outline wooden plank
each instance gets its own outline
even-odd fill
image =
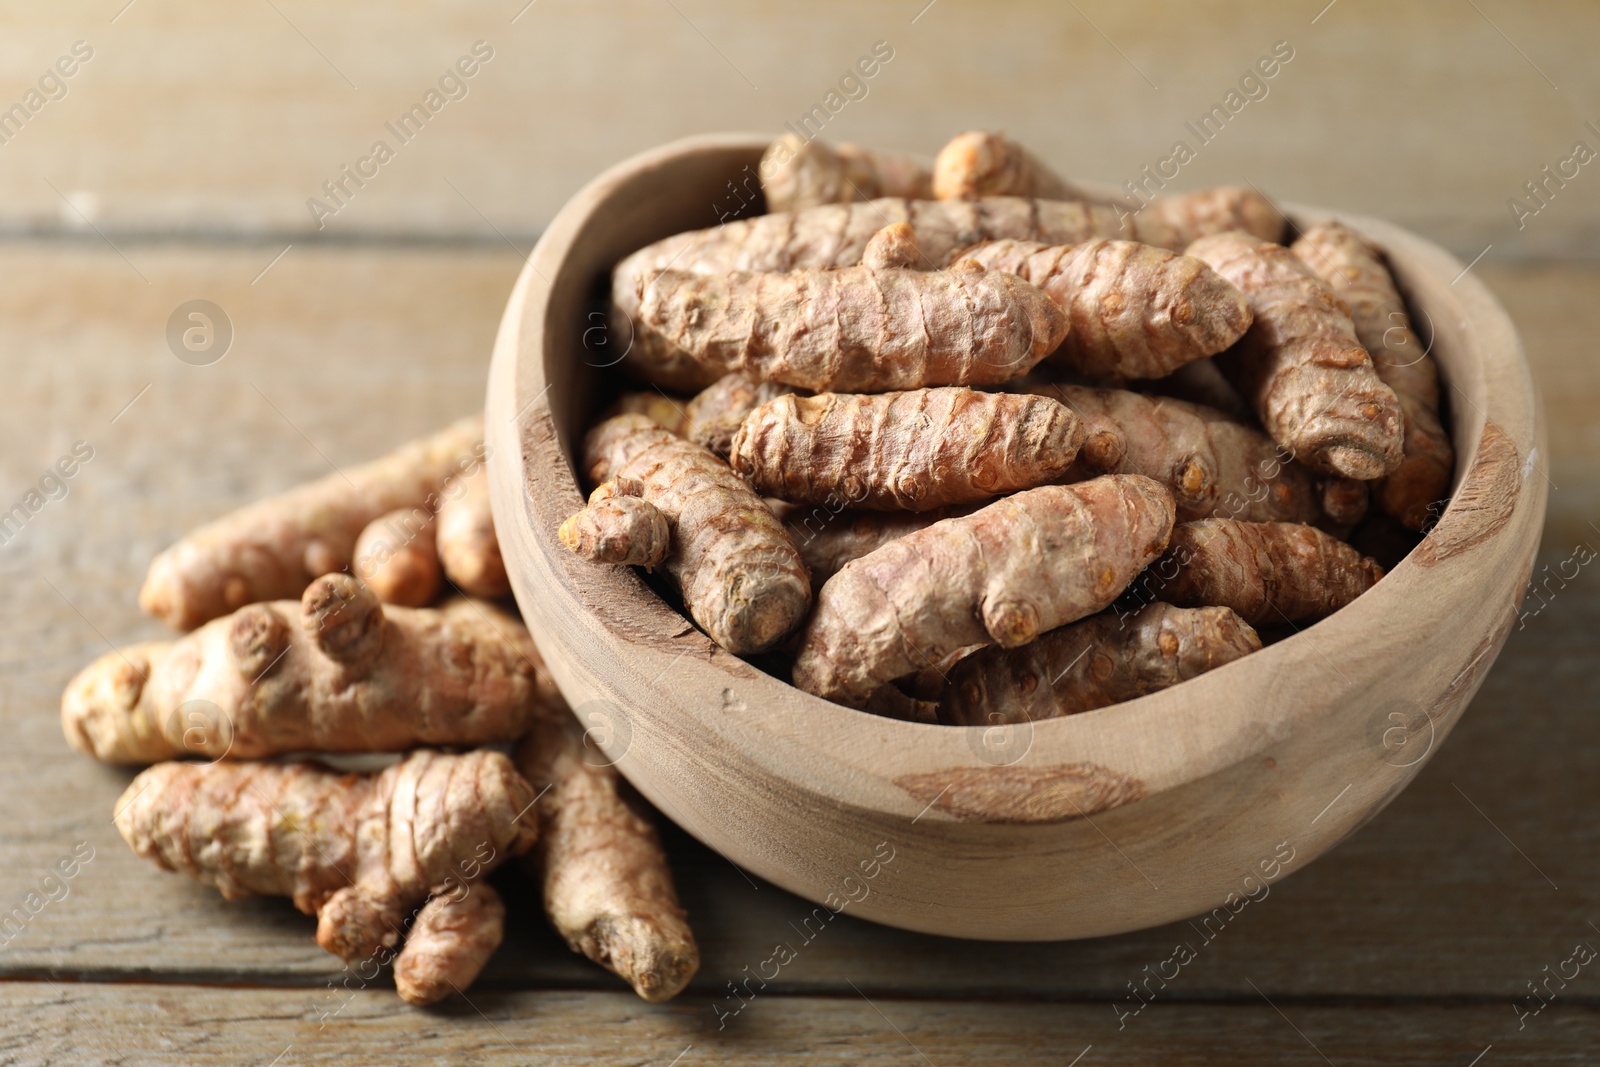
[[[81,840],[96,850],[61,900],[46,905],[0,952],[0,974],[94,979],[161,976],[321,988],[339,968],[311,942],[312,924],[282,901],[223,902],[214,892],[152,869],[122,845],[108,819],[129,772],[99,767],[66,749],[55,718],[59,691],[74,671],[108,646],[162,634],[138,613],[133,598],[148,558],[179,532],[222,509],[372,454],[479,403],[488,342],[519,260],[508,252],[296,247],[253,286],[251,282],[281,248],[204,249],[130,244],[124,250],[148,284],[115,252],[78,246],[0,243],[0,368],[9,386],[0,403],[0,500],[16,500],[75,439],[93,440],[96,457],[0,554],[0,573],[13,609],[0,618],[0,712],[10,739],[0,750],[0,799],[9,815],[0,833],[0,912],[16,907]],[[1566,957],[1600,911],[1593,873],[1600,845],[1593,823],[1570,814],[1587,810],[1600,758],[1600,684],[1589,667],[1600,604],[1588,569],[1514,636],[1456,735],[1395,805],[1321,862],[1281,883],[1205,945],[1184,925],[1076,944],[977,944],[916,936],[842,917],[800,948],[773,988],[797,993],[945,995],[1115,1000],[1184,940],[1197,941],[1199,959],[1173,985],[1173,997],[1297,996],[1488,996],[1509,1017],[1509,1000]],[[1523,328],[1532,359],[1553,387],[1554,512],[1581,526],[1600,444],[1581,429],[1600,392],[1583,343],[1600,328],[1590,268],[1489,273]],[[810,906],[766,884],[752,884],[716,855],[674,834],[672,851],[706,957],[696,990],[709,997],[760,966],[779,941],[797,943]],[[571,954],[545,929],[526,881],[508,874],[512,929],[486,980],[504,986],[617,988],[614,980]],[[197,295],[218,301],[239,326],[235,350],[209,368],[182,364],[167,349],[162,328],[174,305]],[[1546,556],[1563,559],[1570,545],[1554,539]],[[1588,977],[1573,992],[1593,995]]]
[[[1003,126],[1077,177],[1121,184],[1158,165],[1181,139],[1195,152],[1176,185],[1252,181],[1280,197],[1387,217],[1444,240],[1470,258],[1493,242],[1492,257],[1533,253],[1595,255],[1600,218],[1592,168],[1575,165],[1545,188],[1550,203],[1520,229],[1506,202],[1570,156],[1575,140],[1600,148],[1600,135],[1587,128],[1600,78],[1586,46],[1600,33],[1600,9],[1571,0],[1520,6],[1502,3],[1395,5],[1369,0],[1284,6],[1208,0],[1177,18],[1156,2],[982,5],[828,2],[732,8],[705,0],[628,0],[600,15],[574,0],[502,0],[492,5],[350,3],[333,9],[304,0],[219,8],[161,0],[68,0],[9,12],[0,108],[20,100],[77,40],[87,41],[95,55],[0,150],[0,227],[87,230],[85,215],[112,232],[314,232],[307,201],[385,138],[396,154],[358,189],[322,232],[342,238],[361,231],[472,235],[496,243],[495,226],[525,241],[591,175],[630,154],[689,133],[742,129],[776,131],[822,104],[832,108],[823,135],[931,153],[958,130]],[[406,144],[386,130],[480,39],[495,57]],[[826,99],[853,65],[882,39],[894,58],[848,98]],[[1224,99],[1279,40],[1294,56],[1273,78]],[[1186,127],[1224,103],[1239,109],[1206,141]]]
[[[1311,1005],[1263,998],[1199,1005],[1153,1003],[1122,1027],[1106,1004],[943,1003],[849,996],[829,999],[757,996],[721,1030],[711,1004],[699,997],[654,1007],[625,994],[472,990],[469,1001],[453,1000],[427,1011],[407,1008],[389,993],[357,990],[317,1000],[302,991],[12,982],[4,990],[9,1010],[0,1026],[0,1045],[20,1063],[267,1064],[277,1065],[365,1063],[723,1064],[885,1065],[915,1063],[1203,1064],[1258,1063],[1466,1064],[1482,1053],[1484,1064],[1588,1064],[1600,1033],[1600,1013],[1589,1005],[1552,1004],[1520,1030],[1507,1005]]]

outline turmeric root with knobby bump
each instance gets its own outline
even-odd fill
[[[859,265],[870,239],[885,226],[905,221],[912,227],[920,252],[915,265],[923,270],[944,267],[963,249],[988,240],[1011,238],[1054,244],[1074,244],[1096,238],[1124,238],[1178,250],[1200,233],[1183,231],[1103,205],[1002,197],[973,201],[934,201],[887,198],[860,204],[829,205],[735,221],[707,230],[686,232],[648,245],[620,261],[612,277],[612,335],[632,339],[622,366],[663,387],[683,391],[700,391],[725,373],[699,364],[661,335],[638,327],[641,300],[651,279],[666,269],[713,276],[737,272],[787,272],[799,269],[829,269]]]
[[[1080,421],[1067,407],[1047,397],[1013,393],[988,393],[962,388],[933,388],[871,395],[825,393],[810,397],[782,396],[751,411],[733,440],[729,463],[762,493],[793,502],[818,504],[842,499],[859,509],[923,511],[982,500],[1055,481],[1067,472],[1084,438]]]
[[[719,646],[738,655],[767,649],[800,623],[811,606],[810,581],[800,557],[776,516],[742,478],[710,451],[674,435],[639,415],[620,415],[601,423],[589,432],[584,443],[584,465],[592,481],[631,481],[639,484],[641,496],[666,516],[671,547],[664,562],[666,574],[677,583],[690,615]]]
[[[970,509],[941,509],[929,512],[854,512],[846,510],[832,511],[828,508],[797,509],[783,521],[810,574],[813,589],[817,590],[846,564],[892,541],[944,519],[967,513]]]
[[[654,390],[623,393],[601,413],[600,421],[621,414],[642,414],[666,429],[681,436],[686,433],[688,422],[687,401]]]
[[[938,385],[996,384],[1022,375],[1059,345],[1067,332],[1066,317],[1042,291],[1015,276],[963,262],[944,272],[853,267],[830,270],[810,269],[784,274],[737,272],[712,277],[673,269],[656,275],[646,287],[638,316],[639,339],[653,338],[719,377],[732,371],[760,381],[775,381],[814,391],[870,392]]]
[[[1112,475],[1073,485],[1043,487],[1008,496],[970,515],[949,519],[907,535],[847,565],[822,588],[793,669],[793,684],[813,694],[853,707],[862,707],[881,684],[911,673],[967,645],[995,643],[1011,649],[1045,632],[1105,608],[1166,545],[1173,521],[1173,502],[1168,490],[1149,478]]]
[[[1264,434],[1208,408],[1178,400],[1115,389],[1055,384],[1030,386],[1028,392],[1060,400],[1085,422],[1087,460],[1080,461],[1068,477],[1085,478],[1100,473],[1139,474],[1158,480],[1173,493],[1179,523],[1218,515],[1250,521],[1312,522],[1321,517],[1319,494],[1312,472],[1296,462],[1285,460],[1279,447]]]
[[[768,212],[787,212],[819,205],[867,201],[883,197],[932,198],[932,172],[923,161],[911,155],[870,150],[850,143],[831,144],[790,133],[771,143],[763,155],[759,172]]]
[[[774,382],[755,382],[736,372],[719,379],[688,402],[683,436],[722,457],[727,458],[733,437],[749,412],[769,400],[795,391],[794,387]]]
[[[437,553],[445,574],[460,592],[486,600],[510,596],[511,589],[494,525],[490,501],[487,468],[482,466],[478,470],[464,477],[446,493],[438,509],[437,528]]]
[[[620,490],[615,482],[604,482],[593,491],[586,507],[565,520],[558,531],[558,539],[570,550],[591,562],[652,568],[665,560],[670,544],[669,528],[665,517],[660,510],[637,494],[643,489],[636,485]]]
[[[1282,240],[1287,220],[1269,199],[1254,189],[1240,186],[1219,186],[1186,193],[1158,196],[1134,213],[1151,216],[1144,224],[1155,228],[1166,228],[1198,237],[1235,231],[1251,235],[1261,240],[1276,243]],[[1173,250],[1182,251],[1184,246],[1178,244]]]
[[[252,603],[298,596],[316,576],[345,569],[351,564],[357,539],[367,524],[396,509],[411,507],[435,510],[441,490],[450,479],[475,471],[485,458],[481,416],[460,420],[437,434],[413,442],[378,460],[340,472],[236,510],[188,534],[155,558],[139,595],[144,611],[179,629],[189,629]]]
[[[406,945],[394,962],[394,978],[398,994],[409,1004],[420,1006],[432,1004],[471,985],[503,940],[505,907],[500,895],[487,882],[478,882],[466,892],[456,891],[429,899],[417,913],[406,935]]]
[[[897,268],[914,269],[929,267],[922,263],[922,255],[914,229],[908,222],[897,222],[883,227],[872,236],[863,250],[860,265],[872,270],[881,270]]]
[[[1159,378],[1186,364],[1226,349],[1243,335],[1253,319],[1245,295],[1200,260],[1136,242],[1099,240],[1068,246],[1047,246],[1032,242],[1004,240],[979,245],[960,254],[990,269],[1013,273],[1044,290],[1066,313],[1071,327],[1052,359],[1086,375],[1101,378]]]
[[[1337,611],[1373,586],[1384,574],[1380,566],[1337,538],[1309,526],[1289,523],[1249,523],[1226,519],[1207,519],[1176,526],[1166,554],[1152,569],[1151,591],[1162,600],[1185,607],[1227,606],[1253,626],[1318,619]]]
[[[1403,461],[1374,488],[1380,507],[1413,530],[1421,530],[1430,516],[1429,506],[1448,497],[1454,466],[1454,449],[1439,419],[1440,394],[1438,368],[1412,329],[1407,309],[1377,247],[1339,222],[1326,222],[1310,228],[1290,249],[1309,266],[1348,304],[1358,339],[1372,357],[1377,376],[1395,392],[1404,418]]]
[[[1253,325],[1231,353],[1233,378],[1271,436],[1304,463],[1329,474],[1371,481],[1394,471],[1402,460],[1403,424],[1398,398],[1376,373],[1340,298],[1287,248],[1240,233],[1226,233],[1200,239],[1187,252],[1207,262],[1245,294],[1255,315]]]
[[[343,774],[317,763],[163,762],[137,775],[116,805],[115,821],[122,838],[143,858],[211,885],[230,901],[258,894],[289,896],[298,910],[318,917],[317,943],[346,961],[363,960],[400,942],[407,917],[428,899],[395,963],[401,992],[414,1003],[428,1003],[450,992],[434,979],[445,975],[465,989],[498,943],[499,909],[490,898],[473,903],[471,897],[494,892],[479,880],[508,857],[526,852],[538,837],[534,792],[503,753],[483,749],[455,756],[422,749],[377,774]]]
[[[1230,609],[1221,607],[1183,608],[1153,602],[1126,616],[1110,612],[1049,632],[1028,645],[1013,649],[987,648],[963,659],[952,671],[939,711],[939,722],[951,725],[985,726],[1039,720],[1089,711],[1143,696],[1177,684],[1260,649],[1263,643],[1254,630]]]
[[[587,748],[578,722],[567,715],[541,718],[515,753],[518,767],[537,792],[541,834],[536,852],[529,856],[530,871],[542,884],[545,911],[551,923],[571,948],[620,975],[645,1001],[662,1002],[681,992],[699,968],[699,951],[676,893],[666,855],[653,826],[630,796],[616,769],[600,752]]]
[[[1019,143],[1000,133],[972,131],[957,135],[945,144],[935,159],[932,177],[932,195],[939,200],[972,200],[994,196],[1034,197],[1053,200],[1106,201],[1106,198],[1092,196],[1070,184]]]
[[[333,574],[314,581],[300,600],[250,605],[173,642],[141,644],[107,654],[79,673],[62,695],[63,732],[74,747],[108,763],[145,763],[187,755],[247,759],[298,751],[347,752],[399,751],[418,745],[471,745],[509,741],[521,735],[548,692],[542,664],[520,624],[485,613],[469,602],[438,610],[385,607],[350,575]]]
[[[407,607],[424,607],[434,600],[442,587],[443,577],[435,540],[435,515],[417,507],[397,510],[375,520],[362,531],[354,547],[352,571],[383,603]]]

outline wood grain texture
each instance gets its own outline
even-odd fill
[[[683,826],[735,861],[816,902],[835,900],[883,851],[899,856],[893,875],[859,903],[863,916],[931,933],[1003,939],[1087,937],[1117,933],[1208,911],[1254,883],[1284,847],[1304,866],[1393,798],[1421,765],[1382,761],[1367,716],[1381,704],[1403,705],[1447,733],[1475,688],[1483,638],[1503,631],[1534,562],[1548,484],[1508,459],[1545,448],[1537,398],[1513,325],[1479,281],[1443,251],[1381,220],[1343,217],[1386,249],[1398,284],[1431,329],[1432,354],[1464,402],[1453,410],[1453,438],[1463,458],[1491,442],[1485,462],[1460,464],[1460,494],[1429,535],[1441,546],[1428,569],[1405,561],[1350,607],[1262,651],[1163,692],[1086,714],[1004,727],[939,727],[860,715],[757,672],[691,630],[635,575],[578,561],[553,535],[582,499],[570,455],[596,396],[616,387],[607,363],[586,347],[586,301],[623,253],[707,220],[724,180],[756,164],[763,142],[748,135],[712,135],[659,147],[607,170],[568,203],[534,251],[508,304],[491,366],[486,425],[496,526],[522,613],[569,701],[628,724],[607,747],[628,779]],[[1080,799],[1062,781],[1034,796],[1031,785],[1073,766],[1095,768]],[[1327,797],[1352,790],[1350,811],[1317,825]],[[921,797],[934,777],[951,785],[955,809]],[[1328,216],[1325,209],[1288,206],[1302,225]],[[1107,835],[1125,842],[1114,857],[1097,848]],[[1100,817],[1066,818],[1086,801]]]
[[[824,136],[929,154],[965,128],[1004,128],[1072,177],[1121,185],[1169,155],[1180,138],[1196,151],[1174,182],[1184,187],[1251,180],[1275,196],[1389,218],[1472,258],[1492,242],[1491,261],[1527,254],[1594,256],[1600,233],[1599,177],[1583,166],[1520,229],[1506,202],[1569,156],[1577,139],[1599,149],[1600,72],[1590,60],[1600,9],[1575,1],[1402,4],[1363,0],[1285,5],[1206,0],[1176,16],[1158,2],[982,5],[828,1],[810,4],[623,1],[601,10],[574,0],[457,5],[438,0],[322,6],[306,0],[219,7],[196,0],[138,0],[70,0],[6,6],[4,107],[19,99],[76,39],[91,43],[96,55],[0,152],[0,226],[89,232],[79,209],[109,232],[315,232],[306,202],[385,137],[398,151],[321,232],[339,240],[364,231],[467,236],[499,244],[498,228],[526,248],[567,197],[602,168],[657,143],[711,129],[777,130],[807,114],[880,39],[895,57],[825,123]],[[384,130],[480,38],[496,57],[406,145]],[[1206,142],[1189,131],[1281,40],[1295,56]]]
[[[328,470],[326,462],[356,462],[477,404],[494,322],[521,262],[510,250],[294,249],[253,287],[249,284],[280,247],[124,246],[149,287],[108,247],[0,243],[0,490],[11,503],[77,438],[93,440],[97,457],[0,554],[9,610],[0,617],[0,802],[0,912],[18,906],[78,840],[97,850],[64,899],[46,906],[0,954],[0,985],[2,1047],[15,1062],[117,1062],[108,1037],[129,1050],[122,1062],[266,1062],[303,1038],[280,1063],[383,1061],[452,1062],[475,1050],[519,1062],[465,1006],[408,1013],[384,985],[344,1011],[353,1024],[318,1046],[316,1004],[340,968],[312,942],[313,925],[281,899],[233,902],[138,860],[117,838],[109,813],[129,774],[95,765],[67,749],[56,722],[58,693],[72,673],[107,647],[163,634],[133,603],[148,558],[180,531],[229,507]],[[877,926],[844,913],[804,945],[765,999],[741,1015],[736,1045],[693,1036],[717,1023],[711,1005],[812,915],[812,907],[673,830],[668,843],[706,960],[691,1000],[656,1009],[636,1002],[613,978],[568,952],[548,931],[520,872],[496,878],[511,906],[507,945],[492,962],[480,1007],[534,1049],[580,1062],[668,1062],[694,1040],[694,1057],[921,1062],[871,1009],[840,1010],[857,986],[938,1062],[1068,1061],[1093,1040],[1083,1062],[1205,1062],[1204,1057],[1321,1062],[1251,988],[1262,990],[1336,1062],[1465,1063],[1493,1041],[1487,1064],[1577,1062],[1594,1043],[1595,979],[1589,971],[1521,1034],[1510,1003],[1600,922],[1600,831],[1586,818],[1600,770],[1600,678],[1591,666],[1600,619],[1600,572],[1589,566],[1541,605],[1532,595],[1461,724],[1412,785],[1362,831],[1240,912],[1169,988],[1178,1013],[1159,1002],[1105,1043],[1127,985],[1198,934],[1185,923],[1071,944],[959,942]],[[1600,382],[1588,349],[1600,328],[1592,267],[1478,268],[1520,328],[1551,413],[1551,525],[1539,566],[1557,567],[1600,512],[1600,443],[1591,428]],[[176,302],[198,295],[217,299],[243,324],[235,350],[213,368],[186,367],[167,351],[161,329]],[[1435,741],[1415,717],[1401,730],[1377,708],[1375,753],[1401,764]],[[930,1049],[910,1025],[928,1026],[949,1044]],[[155,384],[113,424],[110,419],[149,382]],[[1339,818],[1348,793],[1321,820]]]
[[[184,1065],[406,1063],[650,1063],[846,1065],[1068,1063],[1077,1055],[1086,1063],[1351,1063],[1412,1066],[1418,1063],[1466,1063],[1492,1045],[1495,1064],[1588,1064],[1600,1032],[1600,1012],[1594,1004],[1551,1005],[1521,1032],[1501,1005],[1306,1004],[1261,998],[1205,1004],[1154,1003],[1119,1027],[1117,1017],[1105,1004],[1045,1006],[1014,1002],[947,1004],[854,995],[832,999],[755,997],[720,1030],[710,1002],[697,997],[660,1009],[620,994],[510,992],[475,988],[468,1003],[450,1002],[425,1012],[406,1008],[379,991],[352,991],[323,1001],[299,991],[29,983],[7,987],[8,1015],[0,1027],[0,1046],[21,1064],[124,1063]]]

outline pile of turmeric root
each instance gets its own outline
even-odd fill
[[[768,213],[669,237],[626,256],[612,273],[612,336],[628,339],[618,364],[645,387],[621,396],[585,436],[580,459],[593,496],[558,532],[563,543],[590,561],[661,569],[656,581],[717,644],[837,704],[934,724],[983,725],[1076,714],[1148,694],[1239,658],[1349,603],[1380,580],[1384,566],[1354,545],[1412,544],[1449,494],[1455,455],[1441,419],[1439,378],[1378,246],[1337,220],[1299,231],[1255,188],[1225,187],[1131,204],[1073,185],[1005,135],[976,132],[955,137],[933,161],[789,136],[771,144],[759,168]]]
[[[506,905],[485,875],[520,855],[542,889],[545,914],[568,945],[617,973],[648,1001],[666,1000],[685,988],[700,961],[659,840],[641,804],[569,713],[524,625],[502,604],[510,591],[489,508],[481,419],[468,419],[369,464],[343,471],[224,516],[186,536],[154,559],[139,598],[144,610],[187,634],[112,651],[82,671],[63,693],[62,723],[70,744],[104,762],[146,766],[115,805],[115,826],[137,854],[218,888],[224,896],[283,895],[317,920],[317,942],[347,962],[390,964],[398,991],[408,1003],[429,1004],[468,988],[502,940]],[[394,753],[382,770],[347,773],[329,765],[358,753]]]

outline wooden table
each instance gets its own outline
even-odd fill
[[[95,450],[61,499],[49,500],[0,551],[7,609],[0,618],[0,714],[8,731],[0,750],[0,915],[35,898],[36,914],[0,940],[0,1063],[605,1063],[1072,1064],[1153,1063],[1593,1064],[1600,1055],[1600,961],[1581,968],[1538,1013],[1519,1019],[1518,1006],[1583,943],[1600,948],[1600,689],[1592,653],[1600,619],[1600,567],[1573,567],[1600,547],[1599,370],[1589,354],[1600,329],[1600,269],[1588,266],[1478,267],[1518,321],[1547,396],[1553,454],[1540,460],[1555,486],[1545,552],[1549,579],[1461,724],[1408,792],[1348,842],[1247,908],[1209,941],[1188,923],[1080,944],[981,944],[913,935],[843,917],[806,944],[797,928],[811,907],[670,830],[667,838],[705,960],[691,991],[666,1006],[645,1005],[608,974],[569,953],[546,928],[527,877],[510,869],[495,877],[512,908],[508,940],[470,996],[424,1011],[403,1007],[384,975],[364,989],[312,942],[313,923],[281,899],[233,902],[132,856],[109,819],[130,772],[98,766],[68,749],[57,726],[57,697],[71,674],[111,646],[163,635],[134,604],[147,560],[182,531],[225,509],[373,454],[481,404],[487,349],[520,258],[502,242],[299,244],[276,262],[283,243],[104,241],[92,234],[0,243],[0,509],[11,506],[81,439]],[[237,333],[222,361],[197,367],[175,359],[164,336],[171,310],[195,296],[216,301]],[[715,1007],[783,941],[798,957],[720,1028]],[[1197,956],[1144,1007],[1129,992],[1184,942]],[[93,849],[69,883],[44,883],[49,867]]]

